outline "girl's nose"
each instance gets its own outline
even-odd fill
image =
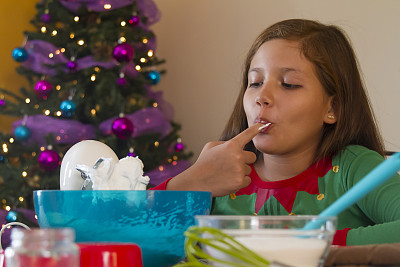
[[[255,101],[257,105],[264,106],[269,106],[271,103],[271,98],[264,92],[260,92],[260,94],[259,94],[255,97]]]

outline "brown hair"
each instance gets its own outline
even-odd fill
[[[247,77],[251,62],[255,54],[262,44],[273,39],[282,39],[299,42],[302,54],[314,65],[317,76],[323,87],[329,96],[333,96],[333,107],[338,121],[334,124],[324,124],[322,137],[315,156],[315,160],[334,155],[350,144],[361,145],[376,151],[380,154],[384,155],[383,143],[373,113],[359,70],[357,60],[351,45],[345,33],[338,26],[325,25],[315,21],[299,19],[291,19],[276,23],[264,30],[257,38],[248,52],[243,69],[241,89],[231,116],[221,136],[221,140],[228,140],[247,128],[247,121],[243,106],[243,97],[248,85]],[[252,141],[244,149],[258,153]]]

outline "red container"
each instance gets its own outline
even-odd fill
[[[83,267],[143,267],[143,264],[141,250],[139,246],[135,244],[129,243],[77,243],[81,253],[80,258],[80,266]]]

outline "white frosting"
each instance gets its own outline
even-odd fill
[[[133,157],[127,156],[127,157],[120,159],[118,163],[114,164],[111,158],[99,158],[102,160],[100,164],[95,167],[78,164],[76,165],[76,169],[88,176],[92,182],[92,190],[146,190],[146,187],[150,180],[148,176],[143,176],[143,162],[137,157]]]

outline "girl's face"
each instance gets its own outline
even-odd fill
[[[263,153],[274,155],[300,155],[305,152],[314,153],[320,140],[324,123],[334,123],[337,119],[327,115],[335,115],[331,106],[332,99],[326,93],[317,77],[312,63],[305,58],[300,51],[298,42],[279,39],[274,39],[264,43],[256,53],[251,63],[248,75],[248,86],[244,95],[243,103],[249,127],[258,122],[272,124],[253,139],[255,147]]]

